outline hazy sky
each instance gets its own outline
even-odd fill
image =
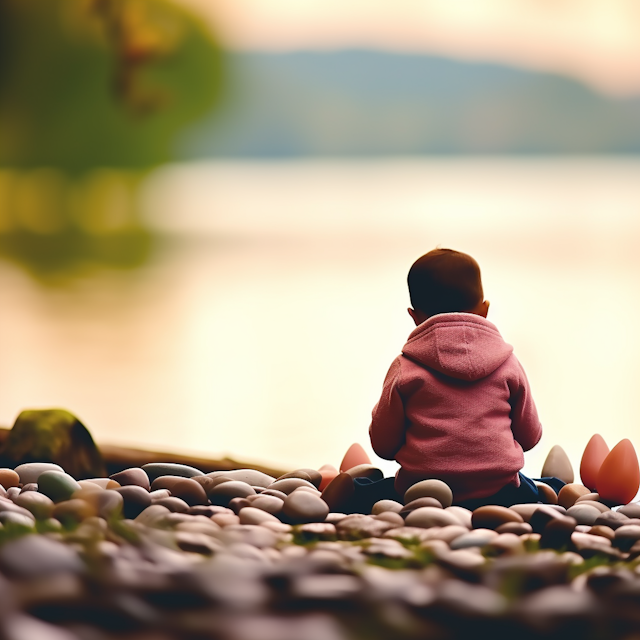
[[[465,58],[475,58],[561,72],[581,78],[602,91],[621,94],[640,93],[640,2],[636,0],[239,0],[238,0],[179,0],[184,4],[194,7],[212,23],[220,40],[232,48],[278,50],[313,48],[371,47],[403,51],[423,51]]]

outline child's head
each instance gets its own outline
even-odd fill
[[[477,263],[471,256],[454,250],[437,248],[424,255],[414,262],[408,274],[408,283],[411,302],[413,309],[408,310],[417,325],[436,314],[451,312],[468,312],[486,317],[489,303],[484,300],[480,269]]]

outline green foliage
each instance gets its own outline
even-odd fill
[[[205,27],[190,15],[165,0],[110,0],[109,6],[118,11],[119,31],[113,36],[111,26],[96,7],[82,0],[3,0],[0,4],[0,165],[24,168],[55,167],[69,173],[83,173],[95,167],[146,168],[171,159],[175,138],[187,125],[210,111],[222,90],[222,56]]]

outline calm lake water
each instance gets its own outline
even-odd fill
[[[99,272],[53,288],[39,284],[12,264],[0,262],[0,424],[11,425],[22,408],[65,406],[83,420],[100,442],[265,462],[286,467],[338,464],[346,448],[355,440],[368,447],[367,427],[388,367],[413,327],[407,311],[406,272],[415,258],[438,245],[467,251],[481,263],[490,318],[514,347],[527,372],[545,431],[542,442],[527,455],[526,472],[536,476],[551,445],[563,446],[577,469],[583,448],[593,433],[600,432],[611,447],[624,437],[640,445],[640,160],[611,158],[559,160],[388,160],[375,162],[221,163],[166,167],[151,176],[141,197],[148,225],[171,241],[145,266],[134,272]]]

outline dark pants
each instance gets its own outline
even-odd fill
[[[352,513],[370,513],[373,505],[377,501],[387,499],[403,503],[403,497],[396,492],[394,486],[395,477],[390,477],[375,481],[368,478],[354,478],[355,493],[345,512]],[[515,504],[541,502],[542,498],[533,480],[519,472],[520,482],[519,488],[509,484],[493,495],[481,498],[459,502],[454,501],[454,504],[472,510],[484,505],[498,505],[507,507]],[[554,477],[535,479],[549,485],[557,494],[565,483],[561,480]]]

